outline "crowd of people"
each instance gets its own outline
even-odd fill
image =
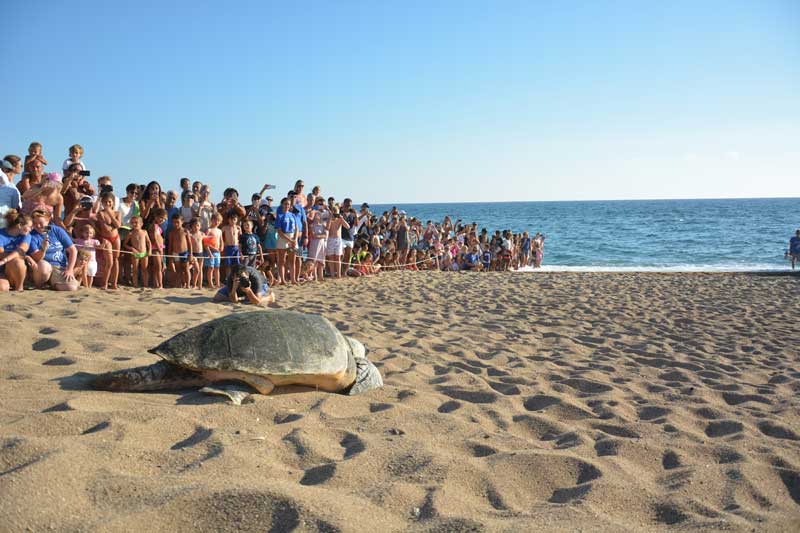
[[[120,283],[136,287],[216,288],[218,299],[259,303],[275,298],[268,287],[334,278],[368,276],[391,270],[502,271],[526,266],[541,267],[544,250],[544,235],[481,229],[446,216],[441,222],[419,220],[396,208],[373,215],[367,202],[356,208],[351,199],[324,198],[319,186],[306,193],[302,179],[276,204],[268,191],[276,188],[266,183],[244,206],[236,189],[226,188],[219,203],[212,202],[211,186],[183,177],[177,191],[165,191],[157,181],[127,184],[123,192],[115,190],[111,176],[99,176],[94,187],[81,145],[73,145],[59,172],[44,172],[48,164],[39,143],[31,143],[26,159],[10,154],[0,161],[0,210],[6,225],[0,231],[0,291],[50,287],[57,290],[77,290],[80,286],[115,290]]]

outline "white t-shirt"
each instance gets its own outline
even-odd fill
[[[80,165],[81,169],[81,170],[86,170],[86,166],[82,160],[75,161],[71,160],[73,159],[67,158],[62,165],[62,171],[66,171],[72,164],[76,164]]]

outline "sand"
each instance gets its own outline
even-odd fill
[[[188,326],[232,312],[251,312],[251,306],[211,303],[209,291],[93,290],[70,294],[37,291],[0,295],[3,346],[0,358],[0,513],[2,530],[131,531],[259,530],[386,531],[406,530],[467,531],[714,529],[741,531],[797,531],[800,527],[800,311],[800,277],[732,274],[538,273],[500,274],[388,273],[376,277],[277,290],[281,307],[324,314],[344,332],[364,341],[385,377],[386,388],[356,398],[295,388],[236,406],[192,390],[151,393],[111,393],[88,390],[90,374],[156,362],[146,349]]]

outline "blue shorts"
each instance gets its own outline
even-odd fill
[[[188,263],[189,261],[189,251],[185,251],[187,252],[180,252],[177,254],[178,258],[177,257],[177,262],[182,263]]]
[[[222,260],[222,264],[226,266],[240,265],[239,250],[238,246],[225,246],[223,252],[224,259]]]
[[[204,261],[204,266],[208,268],[219,268],[221,263],[220,256],[221,256],[220,252],[212,252],[208,251],[206,259]]]

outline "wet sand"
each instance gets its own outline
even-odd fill
[[[156,362],[145,350],[188,326],[232,312],[252,312],[251,306],[211,303],[211,291],[93,290],[70,294],[37,291],[0,295],[0,317],[5,345],[0,354],[0,530],[128,531],[141,528],[159,531],[229,530],[420,531],[642,530],[662,528],[797,531],[800,527],[800,277],[733,274],[535,273],[505,274],[388,273],[369,279],[349,280],[277,290],[281,307],[323,314],[345,333],[364,341],[385,377],[386,388],[356,398],[292,388],[236,406],[192,390],[151,393],[111,393],[88,390],[90,374]]]

